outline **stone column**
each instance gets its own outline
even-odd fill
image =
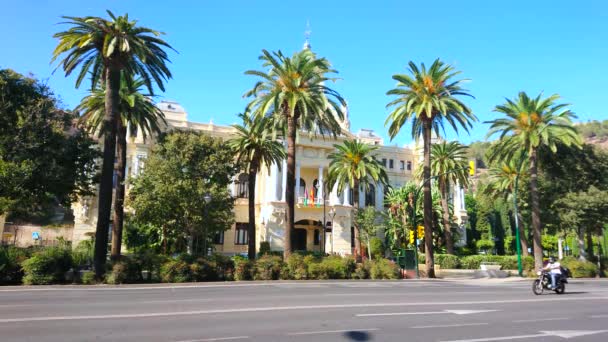
[[[298,163],[296,163],[295,178],[295,203],[297,204],[299,200],[300,192],[299,194],[300,188],[300,164]]]
[[[330,194],[330,206],[337,205],[341,204],[339,198],[337,188],[338,190],[338,185],[339,184],[335,183]]]
[[[281,198],[281,202],[285,202],[286,200],[285,194],[286,192],[287,169],[287,164],[286,160],[287,159],[283,160],[282,171],[282,182],[280,198]]]
[[[375,196],[376,202],[376,210],[379,211],[383,210],[384,206],[383,199],[384,201],[384,189],[383,184],[380,183],[376,185],[376,192]]]
[[[343,191],[344,197],[343,195],[344,199],[343,205],[346,206],[350,206],[350,185],[347,184]]]
[[[271,166],[270,170],[270,174],[269,174],[267,187],[268,193],[268,201],[271,202],[277,201],[277,188],[276,190],[278,179],[278,169],[277,165],[273,163]]]
[[[365,192],[363,186],[360,185],[359,188],[359,196],[358,194],[359,202],[359,208],[364,208],[365,206]]]
[[[319,166],[318,175],[318,196],[317,196],[320,202],[320,204],[323,204],[324,195],[323,190],[324,192],[323,174],[323,166]]]

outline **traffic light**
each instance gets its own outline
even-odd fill
[[[415,231],[411,230],[409,232],[409,243],[412,244],[414,243],[414,232]]]
[[[475,176],[475,162],[476,161],[472,160],[470,161],[469,162],[469,175],[471,176]]]
[[[424,226],[418,226],[417,229],[417,237],[420,239],[424,238]]]

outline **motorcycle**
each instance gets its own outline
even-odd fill
[[[532,286],[533,293],[536,295],[541,295],[544,290],[552,290],[559,294],[563,294],[565,291],[565,286],[568,282],[566,276],[562,274],[556,280],[556,289],[550,289],[551,283],[551,277],[550,273],[544,270],[537,271],[538,278],[534,282]]]

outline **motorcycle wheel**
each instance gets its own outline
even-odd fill
[[[543,286],[540,280],[536,279],[538,280],[535,280],[532,286],[533,293],[536,295],[541,295],[543,292]]]
[[[556,293],[559,294],[563,294],[565,291],[565,285],[562,283],[560,283],[555,290]]]

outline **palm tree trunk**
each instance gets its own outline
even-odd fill
[[[296,154],[295,142],[296,144],[296,117],[289,115],[287,117],[287,171],[285,195],[287,203],[287,208],[284,241],[284,255],[285,261],[290,254],[291,254],[292,248],[291,234],[294,228],[295,208],[294,209],[295,200],[294,202],[295,178]]]
[[[522,251],[522,255],[525,257],[529,256],[529,254],[528,250],[529,246],[527,240],[527,236],[526,236],[523,222],[523,217],[519,211],[518,214],[518,219],[519,223],[518,225],[520,240],[521,247]]]
[[[248,181],[248,209],[249,213],[248,236],[248,256],[249,260],[255,260],[256,254],[256,240],[255,217],[255,189],[257,170],[257,166],[252,163],[252,164],[249,170]]]
[[[447,254],[454,254],[454,245],[452,236],[450,219],[448,201],[448,187],[445,180],[439,182],[441,197],[441,203],[443,214],[444,235]]]
[[[106,92],[105,99],[105,113],[103,122],[104,128],[104,144],[102,170],[100,179],[98,203],[98,214],[95,237],[94,263],[95,273],[97,280],[102,280],[105,270],[105,266],[107,254],[108,232],[112,203],[112,199],[113,177],[116,141],[116,125],[115,123],[119,116],[118,110],[120,82],[120,69],[108,66],[105,71]]]
[[[121,118],[116,119],[117,127],[117,144],[116,148],[117,158],[117,164],[116,168],[117,182],[115,189],[115,197],[112,232],[111,256],[112,260],[116,260],[120,257],[121,253],[122,235],[123,231],[124,213],[125,181],[127,141],[126,140],[127,130]]]
[[[535,263],[535,268],[539,269],[543,267],[543,259],[542,236],[540,216],[540,210],[537,181],[538,176],[537,157],[537,151],[534,147],[531,152],[530,157],[530,189],[531,203],[532,219],[533,239],[533,243]]]
[[[423,208],[425,239],[424,237],[425,245],[425,253],[426,261],[425,261],[427,277],[430,278],[435,278],[433,247],[433,238],[432,205],[431,184],[430,179],[431,175],[430,168],[431,130],[431,124],[428,120],[424,122],[423,143],[424,148],[423,151],[424,155],[423,172],[424,183],[423,188]]]

